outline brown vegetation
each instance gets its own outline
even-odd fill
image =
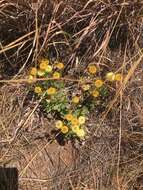
[[[20,189],[25,190],[53,189],[54,190],[67,189],[101,190],[143,190],[143,145],[142,141],[143,137],[143,69],[142,65],[143,61],[143,0],[89,0],[91,1],[83,0],[79,1],[75,0],[58,1],[48,0],[35,1],[25,0],[1,0],[0,3],[0,98],[0,166],[14,166],[18,168],[19,172],[19,183]],[[103,65],[107,71],[120,71],[125,75],[125,79],[121,85],[115,87],[115,95],[111,99],[106,110],[99,111],[91,114],[88,124],[89,130],[89,136],[85,142],[72,144],[70,142],[63,147],[56,142],[50,142],[54,139],[48,135],[52,127],[53,123],[46,118],[45,114],[40,111],[39,105],[28,92],[28,84],[18,79],[25,79],[30,67],[37,64],[37,60],[42,56],[47,56],[52,60],[59,59],[66,64],[66,76],[72,72],[78,75],[77,66],[85,66],[93,62],[98,64],[99,68]]]

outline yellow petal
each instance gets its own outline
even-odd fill
[[[56,92],[56,88],[52,87],[51,87],[47,89],[47,94],[50,95],[54,95]]]
[[[122,74],[118,74],[120,73],[116,74],[115,75],[115,80],[117,81],[121,81],[122,79]]]
[[[95,85],[97,88],[101,88],[99,87],[103,86],[103,81],[99,79],[95,81]]]
[[[33,67],[30,72],[30,76],[31,75],[35,76],[37,73],[37,68],[35,67]]]
[[[109,81],[114,81],[115,79],[115,74],[112,72],[110,72],[106,74],[106,79]]]
[[[81,125],[85,123],[86,120],[84,116],[80,116],[78,119],[80,125],[81,123]]]
[[[73,119],[73,115],[69,113],[70,114],[67,114],[66,113],[65,118],[67,121],[71,121]]]
[[[97,71],[97,69],[95,65],[89,65],[88,68],[88,72],[91,74],[95,74]]]
[[[67,126],[63,126],[61,129],[61,132],[64,134],[68,133],[69,129]]]
[[[55,79],[59,79],[60,77],[60,73],[58,72],[54,72],[53,75],[54,80]]]
[[[82,129],[80,129],[76,131],[76,135],[80,138],[84,138],[85,136],[85,131]]]
[[[56,63],[55,67],[59,69],[60,70],[64,68],[64,64],[60,62],[58,63]]]
[[[37,86],[36,88],[35,86],[34,92],[38,94],[42,93],[42,91],[41,87]]]
[[[79,126],[77,125],[73,125],[71,128],[74,133],[75,133],[79,130]]]
[[[92,96],[97,97],[100,95],[98,91],[96,90],[95,89],[92,93]]]
[[[38,70],[37,72],[38,76],[40,76],[41,77],[45,75],[45,72],[42,70]]]
[[[55,126],[56,128],[61,129],[63,125],[63,122],[61,120],[57,120],[59,121],[56,121]]]
[[[75,95],[72,99],[72,102],[76,104],[78,104],[80,100],[80,97],[76,96]]]

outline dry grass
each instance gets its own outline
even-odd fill
[[[142,74],[143,70],[142,66],[143,60],[143,1],[119,0],[79,1],[75,0],[60,1],[46,0],[36,1],[0,0],[0,20],[1,24],[0,29],[0,109],[0,166],[16,166],[19,171],[19,185],[22,190],[56,189],[89,190],[143,190],[143,145],[142,141],[143,137],[143,78]],[[54,137],[50,139],[48,134],[52,127],[52,121],[49,121],[39,108],[39,103],[35,101],[28,91],[28,85],[25,79],[30,66],[36,65],[39,58],[47,55],[52,60],[59,59],[66,64],[65,73],[67,77],[73,72],[76,80],[78,74],[77,67],[85,67],[90,63],[94,62],[100,67],[104,67],[106,71],[110,70],[122,72],[126,76],[124,81],[120,85],[115,87],[115,93],[108,105],[107,109],[101,112],[100,110],[90,115],[88,126],[90,129],[89,137],[83,144],[75,143],[76,144],[69,143],[64,146],[61,146],[55,142],[51,143]]]

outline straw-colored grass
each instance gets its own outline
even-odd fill
[[[143,145],[142,141],[143,137],[143,83],[143,66],[143,4],[142,0],[133,1],[129,0],[112,0],[86,1],[68,0],[64,1],[42,0],[40,1],[0,0],[0,20],[1,24],[0,29],[0,94],[0,166],[11,167],[16,166],[19,171],[19,185],[21,190],[37,190],[41,189],[56,190],[67,189],[78,190],[143,190]],[[27,79],[29,68],[37,65],[38,58],[48,56],[53,61],[59,59],[65,63],[66,67],[65,72],[65,77],[61,80],[70,81],[79,82],[78,78],[79,72],[76,67],[85,67],[91,63],[96,63],[99,69],[103,68],[107,71],[121,72],[125,76],[123,81],[113,89],[113,94],[109,100],[107,108],[103,110],[98,109],[94,112],[90,114],[88,124],[89,132],[87,140],[82,143],[76,142],[74,143],[70,142],[63,146],[59,145],[55,140],[55,136],[48,136],[54,124],[40,109],[40,101],[36,102],[32,95],[28,91],[29,84]],[[75,78],[71,77],[71,73]]]

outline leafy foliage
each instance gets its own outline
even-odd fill
[[[65,139],[69,139],[73,138],[84,139],[86,135],[86,120],[88,119],[88,115],[99,107],[105,106],[104,100],[109,97],[110,94],[107,86],[107,82],[111,83],[115,81],[119,82],[122,80],[122,76],[120,73],[116,73],[110,72],[106,74],[105,78],[101,79],[101,78],[97,76],[98,70],[95,64],[92,64],[87,67],[85,72],[83,76],[80,76],[80,79],[75,81],[71,79],[71,81],[67,84],[66,78],[63,78],[64,72],[64,64],[60,62],[56,61],[55,63],[51,63],[48,59],[43,59],[39,61],[38,68],[33,67],[30,72],[29,78],[30,82],[34,79],[40,79],[40,81],[36,82],[34,92],[38,99],[42,96],[41,107],[47,114],[51,114],[53,118],[57,119],[55,122],[55,126],[59,132],[63,134]]]

